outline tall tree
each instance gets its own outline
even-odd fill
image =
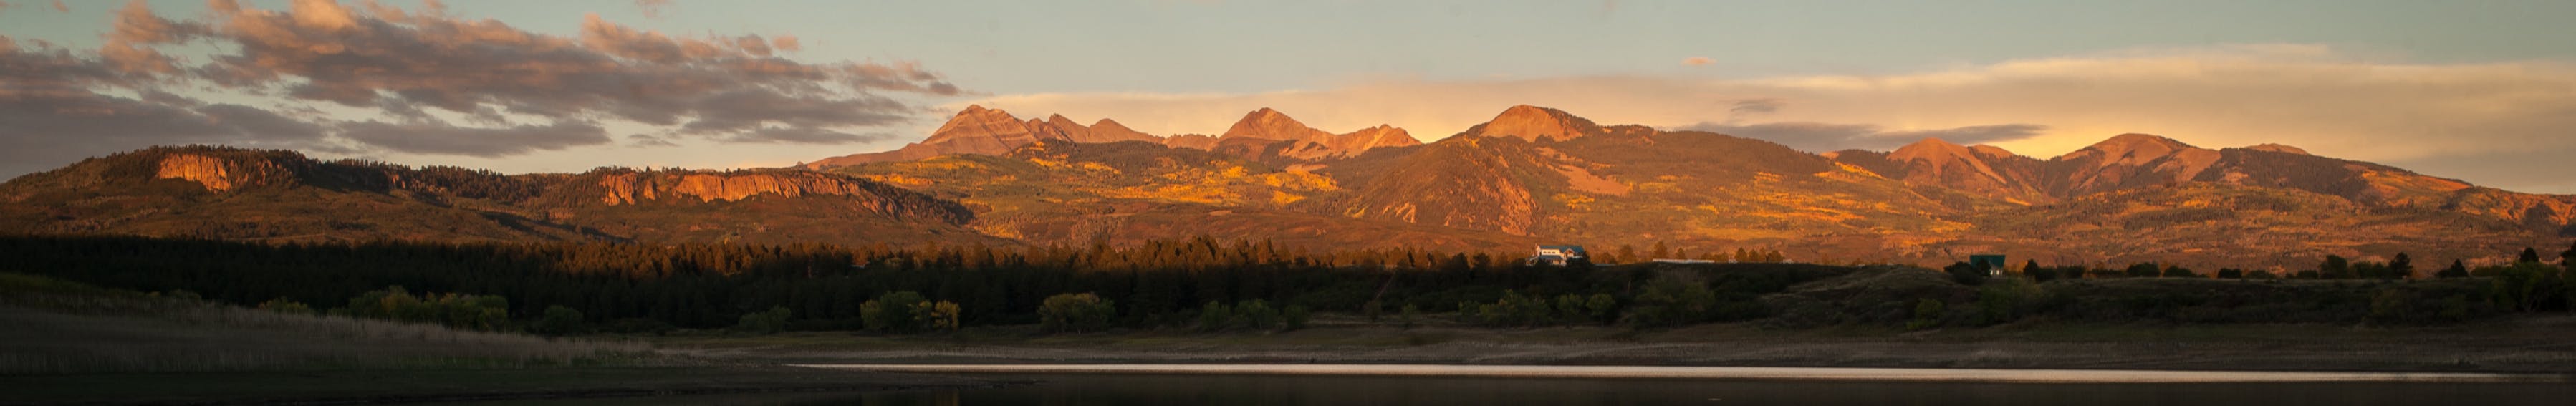
[[[2340,279],[2351,278],[2354,276],[2348,260],[2337,255],[2329,255],[2320,264],[2318,271],[2321,278],[2332,279]]]
[[[2409,279],[2413,278],[2414,268],[2411,263],[2411,259],[2407,253],[2397,253],[2387,265],[2390,275],[2386,277],[2389,279]]]
[[[2517,260],[2518,263],[2533,263],[2542,262],[2536,249],[2527,247],[2524,251],[2522,251]]]

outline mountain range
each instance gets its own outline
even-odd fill
[[[1539,242],[1642,247],[1660,243],[1698,254],[1740,248],[1778,250],[1805,261],[1943,263],[1974,253],[2001,253],[2053,264],[2114,265],[2151,260],[2209,267],[2304,267],[2329,254],[2368,259],[2408,252],[2416,258],[2489,260],[2527,246],[2555,246],[2576,232],[2576,196],[2515,193],[2372,163],[2317,156],[2283,144],[2211,149],[2152,135],[2126,134],[2047,160],[1984,145],[1962,146],[1931,138],[1890,151],[1804,152],[1766,141],[1714,133],[1599,124],[1557,109],[1516,105],[1461,133],[1425,145],[1403,129],[1381,125],[1338,134],[1304,125],[1278,110],[1255,109],[1220,135],[1152,135],[1104,119],[1085,125],[1059,115],[1024,120],[998,109],[970,105],[924,140],[894,150],[825,158],[791,168],[724,171],[598,169],[583,173],[506,175],[474,169],[311,159],[293,152],[203,146],[150,148],[93,159],[0,183],[0,231],[40,234],[114,234],[282,241],[367,240],[742,242],[876,244],[1115,244],[1198,236],[1267,240],[1315,250],[1409,248],[1515,254]]]

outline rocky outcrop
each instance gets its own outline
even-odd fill
[[[209,190],[219,192],[267,184],[276,180],[288,179],[294,176],[291,170],[273,161],[264,159],[230,159],[207,155],[184,153],[173,153],[162,157],[154,176],[158,179],[182,179],[197,182]]]
[[[1604,133],[1604,129],[1589,120],[1556,109],[1526,105],[1517,105],[1507,109],[1490,121],[1472,127],[1461,134],[1485,137],[1515,137],[1531,141],[1550,139],[1560,141]]]
[[[718,171],[656,171],[602,170],[583,174],[587,188],[592,194],[587,200],[606,206],[635,205],[676,202],[731,202],[767,198],[836,198],[849,200],[860,210],[901,219],[929,220],[960,225],[972,219],[971,212],[956,204],[892,186],[848,176],[796,170]]]

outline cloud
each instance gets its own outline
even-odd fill
[[[603,128],[594,124],[561,122],[548,125],[524,125],[498,128],[460,127],[436,123],[388,123],[372,121],[341,123],[338,128],[341,137],[396,152],[422,154],[438,154],[494,157],[524,154],[541,150],[550,150],[581,146],[608,144],[611,140]]]
[[[1850,149],[1889,150],[1927,138],[1937,138],[1960,144],[1980,144],[2016,140],[2037,136],[2048,127],[2042,125],[2026,124],[1983,125],[1942,129],[1884,131],[1878,125],[1801,122],[1771,122],[1745,125],[1714,123],[1704,123],[1674,128],[1675,130],[1704,131],[1769,141],[1807,151],[1832,151]]]
[[[321,0],[298,0],[288,12],[250,9],[218,0],[210,23],[176,22],[160,18],[139,6],[129,6],[110,41],[137,49],[131,65],[153,67],[156,46],[202,41],[231,45],[232,53],[214,55],[210,63],[186,68],[194,77],[240,90],[277,89],[294,98],[365,108],[386,108],[390,116],[411,116],[413,106],[459,114],[483,114],[487,109],[557,121],[605,118],[655,125],[678,125],[711,139],[731,139],[764,124],[811,130],[894,125],[925,111],[888,94],[955,95],[961,90],[911,63],[807,63],[775,57],[773,41],[758,35],[681,37],[614,24],[594,14],[585,16],[577,38],[538,34],[494,21],[451,18],[435,6],[418,13],[373,4],[359,11]],[[732,103],[753,100],[770,111],[748,114]]]
[[[1710,125],[1816,131],[1833,128],[1812,123],[1871,126],[1871,137],[1839,132],[1841,140],[1861,139],[1860,146],[1885,145],[1887,134],[1941,134],[1944,138],[1983,139],[1998,146],[2045,159],[2123,133],[2152,133],[2212,148],[2277,143],[2299,146],[2321,155],[2380,162],[2508,189],[2576,192],[2576,181],[2559,179],[2576,170],[2576,160],[2529,160],[2510,165],[2491,162],[2524,150],[2576,150],[2568,131],[2576,123],[2576,64],[2547,61],[2424,64],[2373,60],[2324,46],[2291,44],[2133,50],[2011,61],[1910,74],[1797,76],[1716,79],[1664,76],[1602,76],[1470,81],[1373,80],[1299,91],[1197,94],[1059,93],[1002,95],[969,101],[1027,116],[1112,117],[1136,129],[1159,134],[1218,132],[1244,111],[1271,106],[1319,128],[1337,132],[1388,122],[1429,138],[1456,133],[1516,103],[1555,107],[1604,123],[1631,123],[1670,128]]]
[[[911,62],[807,62],[778,57],[776,52],[802,49],[796,36],[672,35],[620,25],[589,14],[573,35],[540,34],[493,20],[455,17],[435,0],[409,10],[372,1],[347,5],[327,0],[295,0],[282,10],[254,8],[233,0],[213,0],[203,15],[166,19],[138,0],[115,11],[103,42],[90,52],[56,49],[39,41],[27,49],[0,35],[0,116],[12,117],[0,132],[16,151],[48,151],[47,159],[9,168],[8,176],[78,158],[158,144],[217,143],[326,149],[357,147],[404,153],[495,157],[610,143],[603,126],[635,124],[666,136],[744,143],[851,143],[880,139],[881,128],[911,125],[930,111],[912,100],[967,92]],[[263,99],[300,110],[287,115],[243,103],[207,104],[199,100]],[[667,2],[646,1],[638,4],[654,11]]]
[[[1752,115],[1776,112],[1786,105],[1784,101],[1774,98],[1763,98],[1759,99],[1750,99],[1735,101],[1728,111],[1735,116]]]
[[[1696,66],[1707,65],[1713,63],[1712,59],[1705,57],[1689,57],[1682,60],[1681,64],[1688,66]]]
[[[841,144],[879,141],[894,138],[887,134],[852,134],[820,129],[791,127],[769,127],[756,129],[733,138],[734,141],[772,143],[801,144]]]
[[[319,128],[265,110],[236,104],[207,104],[152,88],[148,79],[121,71],[106,61],[47,46],[21,47],[8,37],[0,36],[0,124],[0,161],[0,173],[13,175],[47,169],[87,156],[157,144],[223,144],[277,148],[325,148],[329,146]],[[135,98],[94,92],[92,87],[133,87]]]
[[[662,17],[662,10],[671,3],[671,0],[634,0],[634,4],[645,17],[658,19]]]
[[[271,140],[299,142],[318,142],[324,140],[325,134],[321,126],[287,117],[262,109],[236,104],[213,104],[194,108],[193,111],[206,117],[214,125],[232,129],[241,134],[255,134]]]

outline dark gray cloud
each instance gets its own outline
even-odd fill
[[[1803,122],[1776,122],[1745,125],[1716,123],[1705,123],[1678,128],[1677,130],[1704,131],[1765,140],[1812,152],[1858,149],[1886,151],[1927,138],[1937,138],[1962,145],[2009,141],[2039,136],[2048,126],[2031,124],[2001,124],[1929,130],[1883,131],[1877,125]]]
[[[1787,104],[1784,100],[1773,98],[1765,98],[1761,99],[1748,99],[1735,101],[1729,111],[1732,115],[1747,115],[1771,113],[1776,112]]]
[[[893,95],[956,95],[962,90],[912,63],[808,63],[776,57],[774,51],[801,47],[793,36],[675,36],[619,25],[590,14],[574,36],[543,35],[495,21],[454,18],[434,2],[416,11],[369,2],[356,9],[328,1],[298,1],[287,11],[256,10],[230,0],[215,0],[203,21],[164,19],[139,2],[122,8],[95,59],[104,73],[128,81],[195,81],[230,90],[372,109],[409,130],[347,135],[349,140],[411,152],[493,156],[589,144],[560,137],[570,129],[594,127],[599,119],[678,127],[675,133],[720,141],[825,143],[866,141],[849,129],[898,125],[920,117],[926,110]],[[443,141],[394,142],[384,134],[471,136],[477,142],[512,142],[498,135],[524,134],[547,136],[513,144],[474,149]],[[164,54],[161,48],[218,44],[205,63],[190,65]],[[497,131],[473,131],[441,121],[439,111]],[[388,129],[389,123],[355,123],[340,128]]]
[[[612,143],[600,122],[621,120],[666,127],[658,136],[634,139],[637,146],[678,145],[676,136],[726,142],[829,144],[873,141],[888,137],[859,130],[905,124],[927,111],[899,96],[960,95],[961,89],[913,63],[808,63],[776,56],[802,47],[794,35],[677,36],[623,26],[589,15],[574,35],[540,34],[495,21],[454,18],[435,1],[412,11],[373,2],[350,5],[321,0],[298,0],[285,10],[253,10],[234,0],[212,0],[206,13],[173,20],[137,1],[112,13],[113,27],[97,50],[77,51],[0,36],[0,142],[12,146],[0,152],[0,176],[13,176],[93,156],[156,145],[204,143],[368,154],[394,152],[495,157]],[[290,103],[266,108],[197,100],[189,89],[283,98]],[[341,121],[295,101],[324,102],[381,114],[381,120]],[[180,49],[213,53],[184,59],[169,54]],[[647,1],[638,5],[655,9],[667,2]]]
[[[262,139],[304,143],[315,143],[323,140],[326,136],[321,126],[284,116],[262,109],[236,104],[212,104],[194,108],[193,111],[209,119],[213,125],[229,128],[241,134],[253,134]]]
[[[133,88],[136,97],[121,97],[91,89],[149,85],[150,79],[122,72],[103,59],[45,46],[23,47],[6,37],[0,37],[0,146],[0,175],[9,177],[68,164],[84,158],[153,145],[194,144],[221,144],[276,148],[325,148],[323,132],[316,126],[253,107],[231,104],[206,104],[148,87]]]
[[[341,123],[337,126],[340,137],[395,152],[422,154],[442,154],[496,157],[581,146],[609,144],[611,139],[603,128],[589,123],[560,122],[549,125],[524,125],[494,128],[478,127],[461,127],[431,122],[407,123],[388,123],[371,121]]]

